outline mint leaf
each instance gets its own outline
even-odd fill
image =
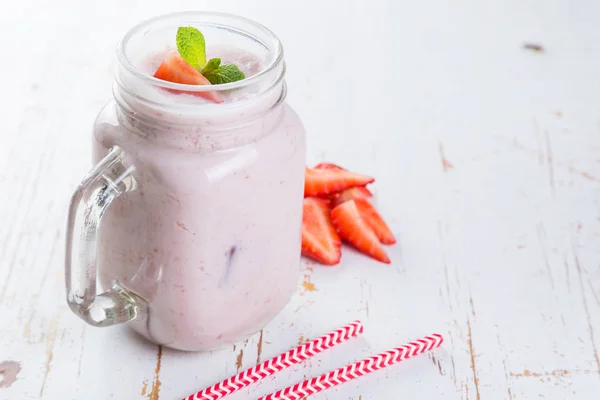
[[[221,59],[219,58],[213,58],[208,61],[208,62],[201,72],[202,72],[203,75],[207,74],[211,74],[215,71],[220,67]]]
[[[196,69],[199,70],[206,65],[206,57],[205,40],[203,34],[197,29],[193,27],[180,27],[177,31],[176,40],[178,51],[182,58],[189,64]]]
[[[223,84],[238,81],[244,79],[245,77],[244,73],[234,64],[230,64],[220,65],[222,59],[218,58],[209,59],[207,66],[200,72],[214,85],[219,84]]]

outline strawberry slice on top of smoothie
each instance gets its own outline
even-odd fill
[[[153,76],[158,79],[174,83],[193,85],[216,85],[229,83],[245,79],[244,73],[234,64],[221,64],[221,58],[213,58],[207,61],[204,35],[195,27],[180,27],[176,32],[177,52],[172,51],[167,54]],[[168,89],[173,92],[193,94],[215,103],[222,103],[223,99],[216,91],[194,92]]]
[[[211,85],[211,82],[203,75],[189,64],[180,56],[175,52],[170,52],[155,72],[154,77],[168,82],[192,85]],[[215,103],[222,103],[223,101],[220,95],[214,91],[207,92],[187,92],[204,98]]]

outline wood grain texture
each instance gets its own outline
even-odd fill
[[[197,0],[141,1],[20,0],[0,3],[0,46],[3,50],[0,151],[0,365],[12,367],[0,387],[0,399],[178,399],[350,321],[361,318],[366,328],[363,336],[230,397],[234,400],[254,398],[435,331],[446,335],[443,349],[314,396],[315,400],[473,399],[596,399],[600,388],[600,216],[598,199],[600,176],[600,31],[598,2],[549,0],[483,2],[428,0],[417,2],[373,0],[281,2],[276,0],[203,2]],[[257,20],[272,28],[285,43],[288,71],[289,102],[301,116],[308,130],[309,163],[328,160],[376,177],[375,200],[400,242],[389,250],[392,266],[378,264],[345,247],[341,266],[329,268],[304,260],[297,293],[285,310],[260,333],[227,349],[203,354],[177,352],[145,342],[126,328],[93,329],[71,314],[65,302],[63,262],[66,213],[70,193],[90,167],[90,127],[101,106],[110,99],[116,44],[126,30],[140,20],[166,12],[197,8],[235,12]]]

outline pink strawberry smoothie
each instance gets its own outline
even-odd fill
[[[115,100],[106,106],[96,121],[93,146],[94,162],[100,161],[114,145],[125,151],[124,164],[134,170],[132,189],[117,197],[105,212],[100,230],[98,268],[101,283],[105,288],[116,282],[143,299],[141,311],[131,324],[136,331],[153,342],[183,350],[207,350],[221,347],[243,339],[263,328],[286,304],[296,289],[299,269],[305,150],[304,128],[297,115],[285,102],[284,66],[275,49],[255,53],[235,46],[209,47],[208,53],[238,65],[247,77],[238,87],[221,93],[225,102],[217,105],[197,96],[170,92],[150,77],[166,53],[166,47],[155,53],[144,51],[128,55],[126,42],[116,77]]]

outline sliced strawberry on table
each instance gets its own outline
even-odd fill
[[[338,169],[316,169],[306,168],[304,197],[315,196],[322,196],[342,191],[348,188],[358,186],[363,186],[374,181],[374,178],[364,175],[354,173],[349,171]]]
[[[154,74],[154,77],[166,81],[174,83],[194,85],[211,85],[210,81],[206,78],[197,70],[189,64],[180,56],[175,52],[169,52]],[[208,92],[184,92],[191,94],[199,96],[216,103],[222,103],[223,101],[220,95],[214,91],[210,91]],[[182,92],[184,91],[174,91],[177,92]]]
[[[336,164],[323,162],[318,164],[313,168],[318,169],[328,169],[341,170],[345,170],[345,169],[337,165]]]
[[[395,244],[396,240],[393,234],[379,213],[371,203],[366,198],[355,198],[354,200],[361,216],[371,228],[382,244]]]
[[[359,186],[357,187],[353,187],[345,190],[341,192],[335,194],[331,196],[331,202],[334,207],[346,201],[353,199],[369,199],[373,196],[370,190],[363,186]]]
[[[340,262],[341,255],[341,240],[331,220],[330,214],[331,210],[327,200],[319,198],[309,197],[304,199],[303,206],[302,233],[302,254],[327,265],[334,265]]]
[[[379,240],[372,229],[362,216],[357,205],[356,200],[352,199],[343,203],[336,207],[331,212],[332,221],[340,236],[359,250],[379,261],[389,264],[391,262]]]

